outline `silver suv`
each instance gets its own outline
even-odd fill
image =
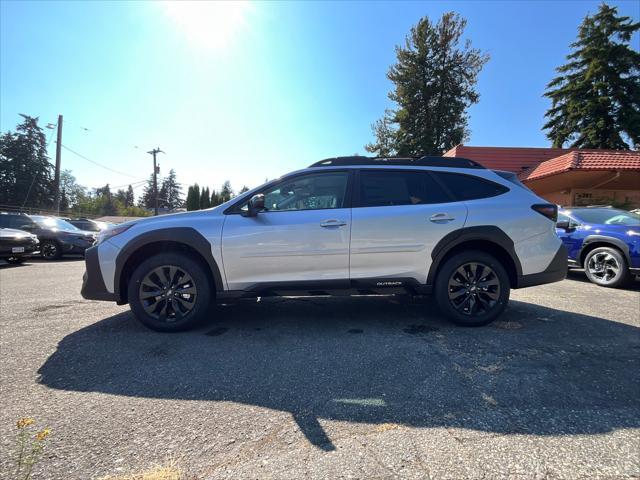
[[[307,295],[405,293],[420,295],[434,293],[441,311],[456,324],[468,326],[486,325],[500,315],[508,302],[511,289],[559,281],[566,276],[567,252],[555,233],[557,209],[520,184],[512,173],[491,171],[468,159],[436,157],[408,158],[341,157],[324,160],[270,182],[212,209],[143,219],[111,227],[99,234],[98,245],[86,251],[86,270],[82,290],[83,298],[129,303],[134,315],[146,326],[163,332],[187,329],[206,317],[213,300],[274,295]]]

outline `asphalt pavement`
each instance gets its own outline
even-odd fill
[[[482,328],[455,328],[439,315],[433,301],[400,297],[265,299],[215,307],[210,322],[194,331],[177,334],[161,334],[147,330],[133,319],[126,306],[83,300],[79,294],[84,262],[65,260],[54,262],[33,261],[21,266],[0,266],[0,478],[10,470],[15,446],[15,420],[26,415],[53,429],[42,460],[36,467],[34,479],[87,479],[129,472],[174,458],[195,478],[640,478],[640,283],[618,291],[589,284],[581,272],[573,272],[564,282],[512,292],[512,301],[501,321]]]

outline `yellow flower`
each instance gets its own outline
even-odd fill
[[[45,428],[45,429],[39,432],[35,435],[36,440],[39,441],[43,441],[51,432],[49,428]]]
[[[25,417],[19,419],[16,424],[17,428],[20,429],[24,428],[34,423],[34,420],[31,418]]]

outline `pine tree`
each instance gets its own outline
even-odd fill
[[[548,84],[545,96],[552,100],[552,105],[545,115],[548,119],[544,127],[554,147],[561,147],[568,143],[571,148],[627,149],[630,143],[636,148],[640,143],[640,53],[630,48],[631,36],[640,29],[640,23],[633,23],[630,17],[617,16],[617,9],[602,3],[596,15],[586,17],[579,28],[578,39],[570,46],[574,49],[567,57],[568,63],[557,68],[559,75]]]
[[[224,203],[230,200],[233,196],[233,191],[231,187],[229,180],[225,181],[219,194],[220,203]]]
[[[249,186],[248,188],[245,184],[241,189],[238,194],[240,195],[248,191],[249,191]]]
[[[138,206],[145,208],[155,208],[154,185],[153,178],[153,174],[151,174],[144,188],[140,198],[139,197]]]
[[[212,207],[220,205],[222,203],[219,195],[213,187],[211,191],[210,203]]]
[[[127,208],[132,207],[134,204],[134,194],[133,189],[131,185],[129,185],[127,189],[125,198],[124,205]]]
[[[182,187],[177,181],[174,169],[170,169],[168,176],[163,179],[161,190],[163,194],[162,198],[166,207],[170,208],[172,210],[183,206],[182,191]]]
[[[52,182],[53,168],[47,155],[46,138],[42,129],[38,124],[38,118],[20,114],[24,120],[16,128],[16,132],[8,132],[0,136],[0,204],[21,205],[40,207],[50,207],[53,203],[53,187]]]
[[[453,12],[444,14],[435,25],[428,17],[421,18],[411,30],[403,46],[396,46],[397,63],[390,67],[387,76],[394,84],[394,89],[388,97],[397,104],[397,108],[385,111],[385,115],[371,126],[377,141],[364,146],[366,150],[381,156],[399,155],[403,156],[438,155],[464,141],[469,135],[467,108],[479,101],[479,95],[475,88],[478,75],[489,57],[477,49],[472,48],[469,40],[460,45],[467,21]]]
[[[202,209],[210,208],[210,196],[209,189],[208,187],[201,189],[199,208]]]
[[[188,188],[188,192],[186,202],[186,207],[188,211],[200,210],[200,190],[197,183]]]

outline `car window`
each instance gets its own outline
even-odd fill
[[[47,229],[55,229],[69,231],[78,231],[79,229],[70,223],[64,220],[58,218],[45,216],[32,216],[31,218],[41,227]]]
[[[327,172],[294,177],[290,179],[286,179],[263,192],[265,199],[265,211],[287,211],[344,208],[348,179],[348,172]]]
[[[22,229],[26,224],[32,227],[36,227],[35,226],[32,220],[23,216],[13,215],[9,215],[9,222],[8,227],[16,229]]]
[[[448,195],[433,178],[423,171],[382,171],[364,170],[360,172],[359,193],[359,206],[366,207],[443,203],[451,201]]]
[[[0,215],[0,227],[5,228],[9,228],[10,226],[10,219],[8,215]]]
[[[640,215],[635,214],[624,210],[608,208],[587,208],[574,210],[572,214],[586,223],[615,225],[638,226],[640,225]]]
[[[571,223],[571,219],[567,215],[560,213],[558,213],[557,221],[556,223],[566,222],[570,224]]]
[[[440,180],[441,180],[457,199],[461,201],[488,198],[500,195],[510,190],[506,187],[490,181],[473,176],[455,173],[435,172],[431,172]]]

